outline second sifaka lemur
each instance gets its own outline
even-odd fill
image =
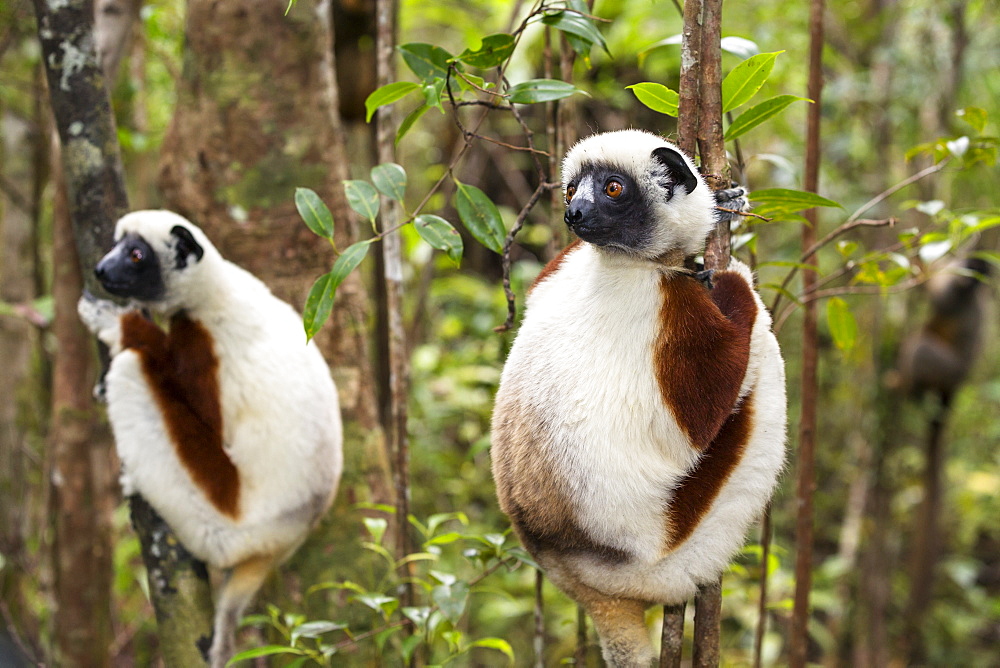
[[[699,252],[718,217],[717,199],[691,162],[676,146],[649,132],[628,130],[591,136],[574,145],[562,162],[567,224],[579,238],[544,268],[529,294],[526,313],[503,371],[492,421],[492,466],[501,508],[509,516],[521,541],[556,585],[583,606],[595,622],[606,661],[613,666],[647,666],[654,657],[643,615],[649,605],[681,603],[722,573],[770,498],[784,459],[786,416],[784,366],[768,313],[754,288],[750,269],[734,258],[727,269],[700,276],[684,268],[684,258]],[[722,197],[741,198],[743,191],[725,191]]]

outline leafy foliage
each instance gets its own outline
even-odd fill
[[[273,605],[268,606],[266,615],[252,615],[245,619],[245,624],[270,628],[282,641],[247,650],[233,657],[229,666],[260,657],[282,655],[299,657],[294,665],[336,666],[340,657],[356,652],[366,643],[376,659],[398,656],[408,663],[417,652],[424,652],[432,664],[443,664],[480,650],[504,657],[506,665],[515,665],[515,653],[510,643],[499,637],[472,637],[462,624],[473,596],[490,595],[483,585],[494,573],[504,570],[510,572],[525,563],[533,565],[521,548],[511,545],[507,534],[465,532],[470,520],[461,511],[433,514],[423,522],[411,516],[408,521],[423,536],[420,550],[396,560],[384,543],[388,523],[385,517],[363,517],[362,522],[370,538],[361,545],[381,563],[374,586],[362,584],[363,579],[321,583],[311,586],[309,596],[336,589],[345,594],[347,603],[367,612],[368,616],[361,629],[353,627],[350,621],[310,620],[303,614],[283,611]],[[428,604],[403,607],[397,593],[403,580],[415,583],[427,596]],[[459,549],[465,561],[455,571],[441,570],[445,551]],[[393,509],[381,507],[376,512],[390,515]]]

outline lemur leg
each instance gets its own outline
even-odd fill
[[[562,562],[543,560],[546,574],[552,582],[578,602],[592,618],[601,642],[602,654],[606,663],[614,668],[647,668],[651,665],[654,655],[645,619],[645,611],[651,604],[633,599],[608,596],[583,583],[571,568],[566,568]]]
[[[606,597],[591,589],[592,595],[580,601],[591,617],[601,640],[602,654],[608,665],[617,668],[646,668],[650,666],[654,657],[648,629],[645,622],[646,603],[631,599],[620,599]]]

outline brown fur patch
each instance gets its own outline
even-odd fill
[[[751,329],[758,313],[751,289],[740,275],[734,272],[722,271],[713,275],[714,288],[710,291],[689,275],[664,276],[661,280],[662,305],[660,311],[660,329],[654,345],[654,362],[658,383],[665,403],[695,448],[702,450],[710,444],[734,409],[749,360]]]
[[[557,256],[547,263],[540,273],[536,277],[532,283],[528,291],[529,293],[543,280],[558,270],[562,263],[569,254],[581,246],[583,242],[579,239],[576,239],[562,250]]]
[[[122,316],[121,325],[123,347],[139,352],[143,371],[155,397],[179,458],[195,482],[219,511],[234,518],[239,514],[239,473],[223,449],[222,420],[218,381],[218,361],[214,353],[212,337],[200,323],[180,314],[173,316],[168,334],[137,312],[131,312]]]
[[[540,446],[548,438],[549,430],[544,421],[536,412],[501,397],[496,405],[491,452],[494,477],[501,509],[509,516],[521,542],[533,554],[543,551],[553,551],[561,553],[588,553],[610,562],[627,562],[630,556],[626,551],[598,543],[577,524],[568,492],[555,474],[555,469]]]
[[[713,441],[695,467],[675,488],[667,513],[668,550],[675,548],[686,540],[707,512],[725,483],[742,458],[754,423],[754,412],[753,395],[751,392],[743,401],[738,411],[730,415]]]

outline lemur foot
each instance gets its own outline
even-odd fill
[[[715,216],[718,221],[730,221],[739,217],[742,211],[746,210],[749,206],[746,196],[748,191],[734,183],[734,187],[728,189],[720,190],[714,192],[716,203]]]
[[[102,332],[116,325],[118,317],[129,309],[126,307],[120,306],[108,300],[100,299],[85,289],[77,304],[78,315],[84,324],[91,332],[99,337]]]
[[[711,270],[704,270],[696,272],[694,276],[706,289],[711,290],[713,289],[714,285],[712,280],[716,270],[709,269]]]

